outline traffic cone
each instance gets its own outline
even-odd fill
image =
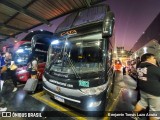
[[[2,80],[0,80],[0,90],[1,92],[3,87],[4,81]]]

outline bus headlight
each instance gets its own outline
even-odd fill
[[[86,95],[98,95],[106,89],[106,84],[96,87],[88,88],[84,88],[80,89],[81,92]]]
[[[43,74],[42,78],[43,82],[46,82],[47,81],[45,77],[44,76]]]

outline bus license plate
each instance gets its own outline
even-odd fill
[[[64,103],[64,99],[58,96],[54,96],[54,100],[55,99],[60,102]]]

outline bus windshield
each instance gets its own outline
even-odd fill
[[[15,64],[20,65],[26,65],[28,61],[29,56],[31,53],[31,44],[29,43],[27,44],[21,45],[16,52],[15,51],[14,58]]]
[[[61,41],[55,40],[57,41],[53,41],[49,49],[48,54],[48,64],[50,64],[49,68],[48,66],[50,73],[51,71],[65,73],[70,74],[75,73],[79,74],[83,73],[96,72],[102,71],[102,40],[83,40],[79,41],[75,40],[73,41],[69,41],[63,40],[65,41]]]

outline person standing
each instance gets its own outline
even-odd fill
[[[38,57],[34,56],[31,62],[30,63],[29,67],[31,68],[30,75],[31,73],[31,78],[36,79],[38,79],[37,75],[38,73]]]
[[[137,85],[135,90],[137,91],[137,101],[136,102],[140,100],[140,94],[139,83],[137,70],[136,72],[136,79]],[[139,66],[140,64],[140,63],[145,61],[145,59],[144,61],[142,57],[142,61],[140,57],[137,57],[136,59],[136,71]]]
[[[14,84],[14,88],[12,92],[13,92],[17,91],[18,87],[17,89],[17,81],[16,70],[10,70],[10,66],[15,63],[14,62],[13,60],[12,62],[12,54],[10,52],[6,52],[5,55],[5,63],[8,68],[7,73],[7,75],[10,75],[13,83]],[[5,79],[7,79],[6,77]]]
[[[4,67],[5,67],[5,63],[4,58],[2,55],[2,53],[0,53],[0,70]],[[1,72],[3,71],[0,71],[0,87],[0,91],[2,91],[2,88],[4,83],[4,79],[2,77],[2,73]]]
[[[156,115],[156,111],[160,111],[160,89],[159,91],[160,85],[160,68],[158,65],[157,67],[156,60],[154,54],[149,53],[145,53],[147,54],[142,55],[141,60],[143,61],[145,61],[140,63],[137,69],[139,83],[140,95],[140,99],[137,103],[133,111],[135,112],[133,113],[137,113],[139,112],[147,107],[149,107],[149,113],[155,113]],[[150,116],[150,120],[156,120],[160,119],[160,118],[159,118],[155,116]]]
[[[4,80],[1,75],[1,72],[0,73],[0,111],[6,111],[7,109],[7,107],[4,107],[5,102],[4,102],[2,94],[2,89],[4,81]],[[0,71],[2,68],[2,66],[3,68],[5,64],[4,59],[2,55],[2,53],[0,53]]]

